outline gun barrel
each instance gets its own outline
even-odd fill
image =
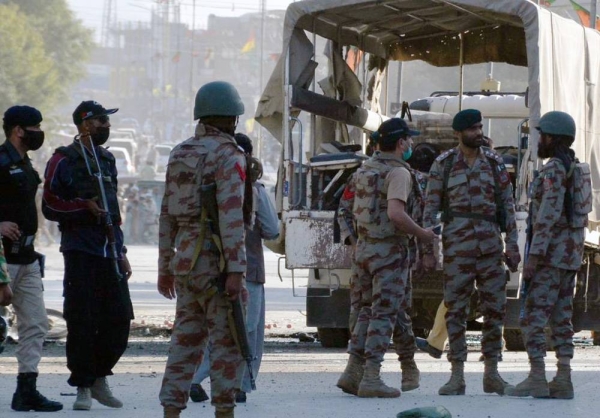
[[[245,316],[240,295],[237,299],[231,302],[232,310],[236,336],[237,334],[237,340],[242,357],[246,361],[252,389],[256,389],[255,381],[252,367],[253,355],[250,349],[246,327]]]

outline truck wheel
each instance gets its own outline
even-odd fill
[[[350,335],[348,328],[317,328],[318,334],[319,339],[322,347],[327,348],[345,348],[348,346],[348,342]]]
[[[509,351],[525,351],[525,346],[523,338],[522,330],[515,328],[510,329],[508,328],[504,328],[503,336],[505,341],[505,349]]]

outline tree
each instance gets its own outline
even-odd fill
[[[59,91],[57,71],[51,59],[46,53],[43,39],[40,33],[32,31],[24,15],[18,12],[18,7],[12,5],[0,5],[0,38],[3,44],[0,50],[0,108],[4,110],[15,104],[27,104],[42,108],[51,104],[51,98],[56,96]]]
[[[85,64],[88,59],[93,46],[92,31],[84,27],[68,7],[66,0],[0,0],[0,16],[7,16],[0,18],[0,37],[3,41],[0,57],[0,104],[4,109],[16,103],[28,103],[43,110],[48,110],[65,97],[71,86],[85,76]],[[3,71],[7,66],[18,67],[19,71]],[[30,84],[24,89],[22,78],[27,79]],[[31,48],[35,48],[35,54],[31,53]],[[22,45],[20,52],[16,45]],[[8,54],[6,48],[12,51]]]

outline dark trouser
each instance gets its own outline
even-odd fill
[[[91,387],[97,378],[112,375],[112,369],[126,349],[133,311],[126,281],[118,281],[115,275],[112,260],[77,251],[64,252],[65,265],[64,288],[64,316],[67,323],[68,334],[66,348],[67,366],[71,372],[68,382],[71,386],[82,387]]]

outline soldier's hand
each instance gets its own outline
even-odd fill
[[[85,205],[86,203],[87,208],[94,216],[98,217],[106,213],[106,211],[99,207],[97,203],[93,200],[85,200]]]
[[[437,236],[433,231],[432,229],[434,228],[430,228],[426,229],[421,229],[419,236],[417,237],[421,242],[425,243],[429,243],[433,241]]]
[[[0,235],[8,238],[13,241],[17,241],[21,236],[21,232],[17,224],[13,222],[5,221],[7,222],[0,222]]]
[[[159,293],[163,296],[168,299],[175,299],[176,295],[174,284],[174,276],[170,275],[159,275],[158,280],[157,286]]]
[[[532,255],[530,254],[527,258],[523,272],[523,275],[525,279],[532,279],[535,274],[537,270],[538,266],[538,265],[541,261],[541,257],[537,255]]]
[[[7,306],[11,304],[13,294],[10,285],[7,283],[4,283],[0,284],[0,306]]]
[[[504,254],[504,261],[510,272],[516,272],[521,260],[519,252],[507,251]]]
[[[434,270],[436,266],[436,259],[434,254],[424,254],[422,257],[422,265],[425,271],[429,272]]]
[[[224,294],[229,300],[234,301],[238,298],[243,288],[243,283],[242,279],[243,277],[243,273],[228,273],[225,284],[225,290]]]

